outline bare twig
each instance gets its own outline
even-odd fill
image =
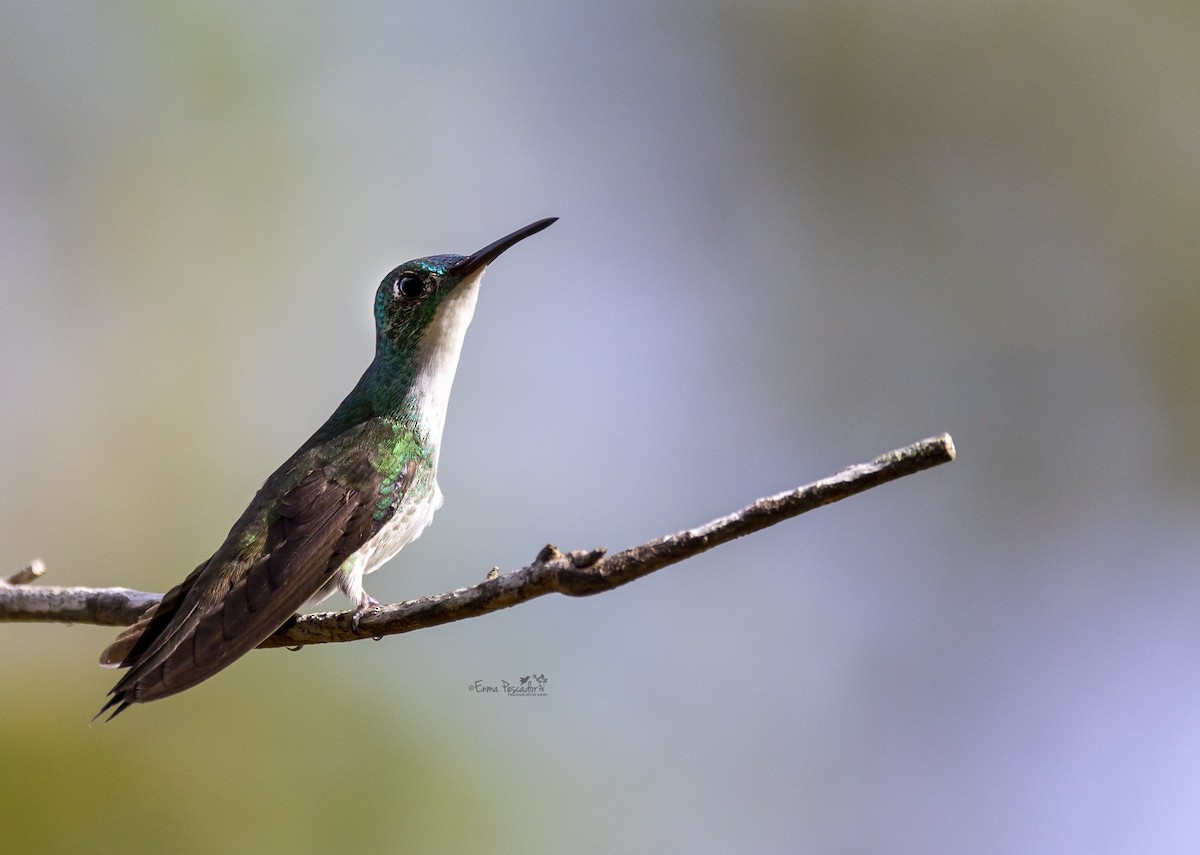
[[[23,585],[31,583],[41,576],[47,571],[44,562],[39,559],[35,559],[26,566],[3,581],[5,584],[14,585]]]
[[[162,595],[123,588],[98,588],[24,585],[20,586],[0,585],[0,621],[81,623],[98,625],[121,626],[132,624],[145,610],[159,601]]]
[[[870,462],[849,467],[832,476],[788,492],[761,499],[731,515],[607,556],[604,549],[563,553],[548,544],[530,565],[506,574],[489,573],[486,580],[471,587],[400,603],[385,605],[367,612],[354,629],[352,611],[320,613],[294,617],[259,646],[264,647],[294,646],[382,637],[478,616],[555,592],[573,596],[585,596],[610,590],[729,541],[882,484],[955,459],[955,449],[950,435],[943,434],[885,454]],[[122,588],[48,587],[24,585],[37,576],[34,564],[0,584],[0,621],[74,622],[107,625],[129,625],[161,596]]]

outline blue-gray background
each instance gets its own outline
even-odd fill
[[[210,553],[266,475],[328,415],[371,357],[371,292],[388,268],[418,254],[470,251],[538,217],[563,219],[503,258],[488,275],[452,397],[440,477],[448,502],[425,537],[369,582],[384,601],[440,592],[528,562],[542,545],[619,548],[690,525],[937,431],[953,433],[961,460],[739,541],[614,593],[580,601],[550,597],[498,615],[379,642],[254,654],[195,691],[87,728],[114,676],[94,666],[110,628],[0,625],[0,818],[15,852],[480,850],[523,852],[1194,852],[1200,845],[1200,592],[1196,465],[1200,447],[1200,17],[1194,4],[1162,2],[604,2],[578,3],[4,3],[0,21],[0,570],[44,557],[56,583],[166,588]],[[549,677],[546,699],[481,698],[466,687],[539,672]]]

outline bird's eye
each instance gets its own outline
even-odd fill
[[[426,290],[424,282],[417,275],[409,273],[401,276],[395,283],[393,289],[394,296],[411,300],[416,299],[424,295]]]

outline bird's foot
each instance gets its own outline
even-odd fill
[[[364,592],[360,596],[358,603],[352,617],[352,628],[355,632],[358,630],[361,619],[367,610],[377,608],[381,605],[377,600]]]

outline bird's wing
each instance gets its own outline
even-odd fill
[[[121,632],[117,637],[101,654],[100,665],[107,668],[121,668],[128,667],[139,659],[151,642],[160,636],[173,617],[183,596],[189,591],[209,562],[205,560],[180,583],[168,591],[159,602],[147,609],[136,622]]]
[[[110,692],[111,697],[101,713],[115,706],[114,716],[131,703],[152,700],[182,691],[210,677],[268,637],[325,584],[348,558],[367,542],[385,519],[378,519],[381,477],[365,459],[360,467],[334,478],[325,468],[315,468],[288,490],[276,505],[277,515],[266,524],[266,547],[241,566],[231,545],[240,538],[245,518],[236,525],[221,550],[165,596],[153,615],[144,616],[145,626],[136,640],[123,633],[101,660],[114,660],[123,653],[119,664],[130,669]],[[397,484],[393,496],[398,496],[408,484]]]

